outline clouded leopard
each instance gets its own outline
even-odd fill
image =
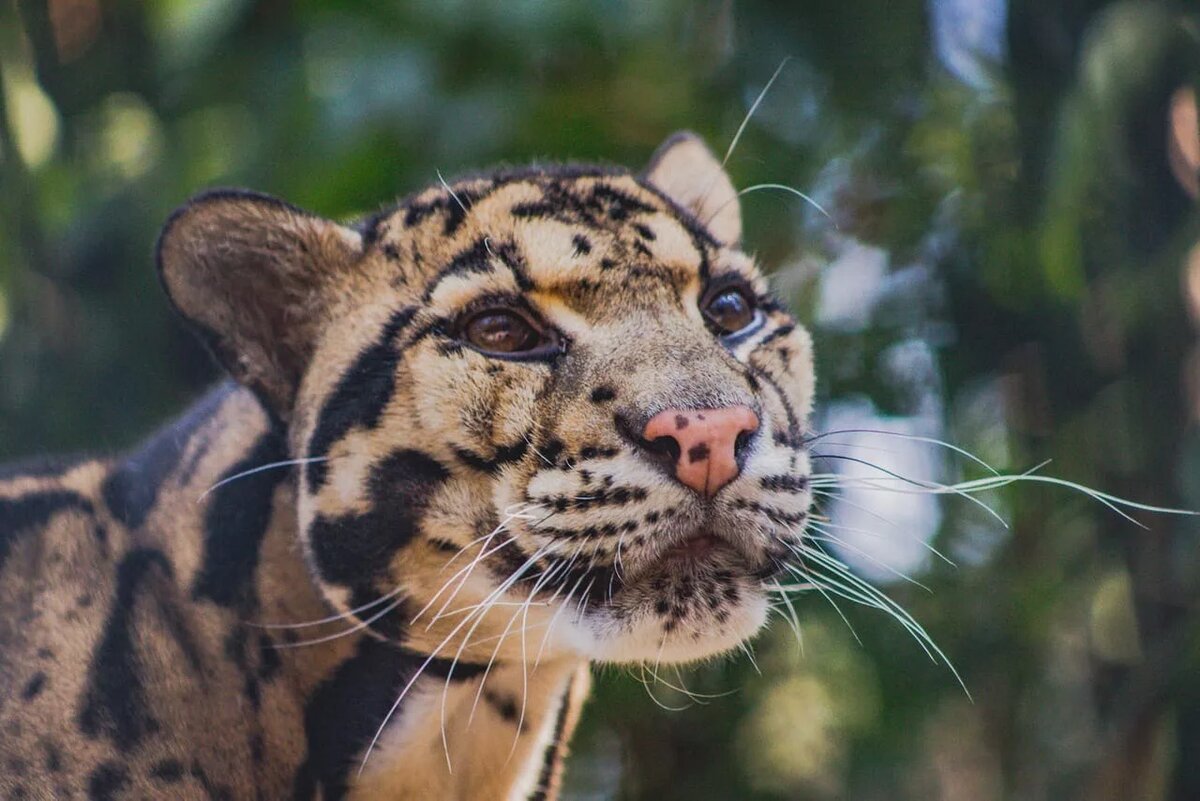
[[[201,193],[169,217],[157,245],[158,272],[169,299],[232,376],[135,451],[117,458],[18,466],[0,472],[0,792],[3,798],[403,799],[553,799],[569,741],[588,690],[589,663],[686,662],[733,649],[763,626],[768,607],[765,587],[805,523],[810,501],[805,439],[813,389],[810,338],[769,291],[753,260],[741,250],[740,204],[723,167],[694,134],[669,138],[642,172],[574,165],[495,171],[432,186],[351,226],[331,222],[269,196],[234,189]]]

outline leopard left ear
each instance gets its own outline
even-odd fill
[[[652,157],[643,175],[645,179],[659,189],[681,207],[689,211],[720,241],[731,246],[740,242],[742,230],[740,206],[736,190],[721,163],[698,135],[689,131],[682,131],[674,134],[661,144]]]
[[[201,194],[175,212],[163,227],[157,249],[159,276],[175,308],[194,326],[225,368],[284,420],[289,419],[298,387],[324,327],[331,321],[339,284],[362,254],[362,239],[357,232],[266,195],[240,190],[218,190]]]

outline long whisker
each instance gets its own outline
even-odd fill
[[[774,83],[780,75],[787,63],[791,60],[791,56],[784,57],[749,109],[735,133],[720,164],[724,168],[730,159],[752,117],[756,112]]]
[[[929,490],[935,489],[953,493],[965,498],[983,509],[999,522],[1003,527],[1008,528],[1008,524],[1002,516],[985,503],[967,492],[958,490],[953,486],[911,478],[868,461],[847,455],[825,454],[814,454],[814,458],[829,459],[839,459],[863,465],[879,471],[895,479]]]
[[[196,500],[197,504],[214,491],[236,480],[266,471],[294,465],[303,465],[327,461],[332,457],[311,457],[283,460],[265,464],[225,477],[205,490]]]
[[[994,467],[981,458],[965,449],[942,440],[936,438],[879,429],[861,428],[848,428],[823,432],[805,440],[805,445],[809,445],[831,435],[850,434],[865,434],[889,436],[941,446],[954,452],[981,466],[996,476],[1001,475]]]
[[[440,170],[434,170],[441,184],[456,202],[465,215],[468,212],[467,208],[459,196],[455,192],[452,187],[448,184],[440,172]]]

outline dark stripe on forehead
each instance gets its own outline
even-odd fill
[[[430,282],[422,298],[425,303],[429,302],[437,288],[443,280],[455,276],[488,272],[492,269],[491,254],[489,250],[489,242],[486,237],[479,237],[474,243],[457,253],[450,261]]]
[[[493,240],[486,236],[478,239],[470,246],[459,252],[429,283],[423,296],[423,303],[428,304],[443,280],[456,276],[491,272],[495,267],[495,259],[508,268],[521,291],[532,291],[535,287],[528,273],[525,259],[515,243],[510,240]]]
[[[451,236],[456,233],[474,204],[489,194],[495,185],[479,189],[462,186],[456,187],[441,196],[430,201],[422,202],[414,201],[407,205],[404,220],[405,227],[411,227],[419,224],[433,214],[441,214],[445,216],[443,232],[443,236]]]
[[[315,459],[326,457],[334,444],[357,426],[369,429],[375,427],[394,394],[396,375],[401,355],[395,343],[396,336],[411,323],[417,311],[417,307],[407,307],[394,313],[375,343],[365,349],[342,377],[330,397],[322,408],[309,443],[308,457]],[[316,494],[324,485],[328,472],[326,462],[310,462],[306,469],[308,490]]]

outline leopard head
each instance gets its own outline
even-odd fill
[[[810,503],[810,461],[803,446],[814,383],[810,338],[769,291],[754,261],[740,249],[741,225],[737,194],[721,165],[696,136],[682,133],[665,142],[642,173],[588,166],[539,167],[488,173],[435,185],[350,227],[326,220],[270,197],[239,191],[215,191],[195,198],[168,221],[159,243],[159,274],[175,306],[200,332],[224,366],[285,425],[298,469],[296,520],[312,579],[329,604],[376,635],[444,656],[568,654],[612,662],[693,660],[731,649],[761,628],[768,609],[766,588],[803,528]]]

